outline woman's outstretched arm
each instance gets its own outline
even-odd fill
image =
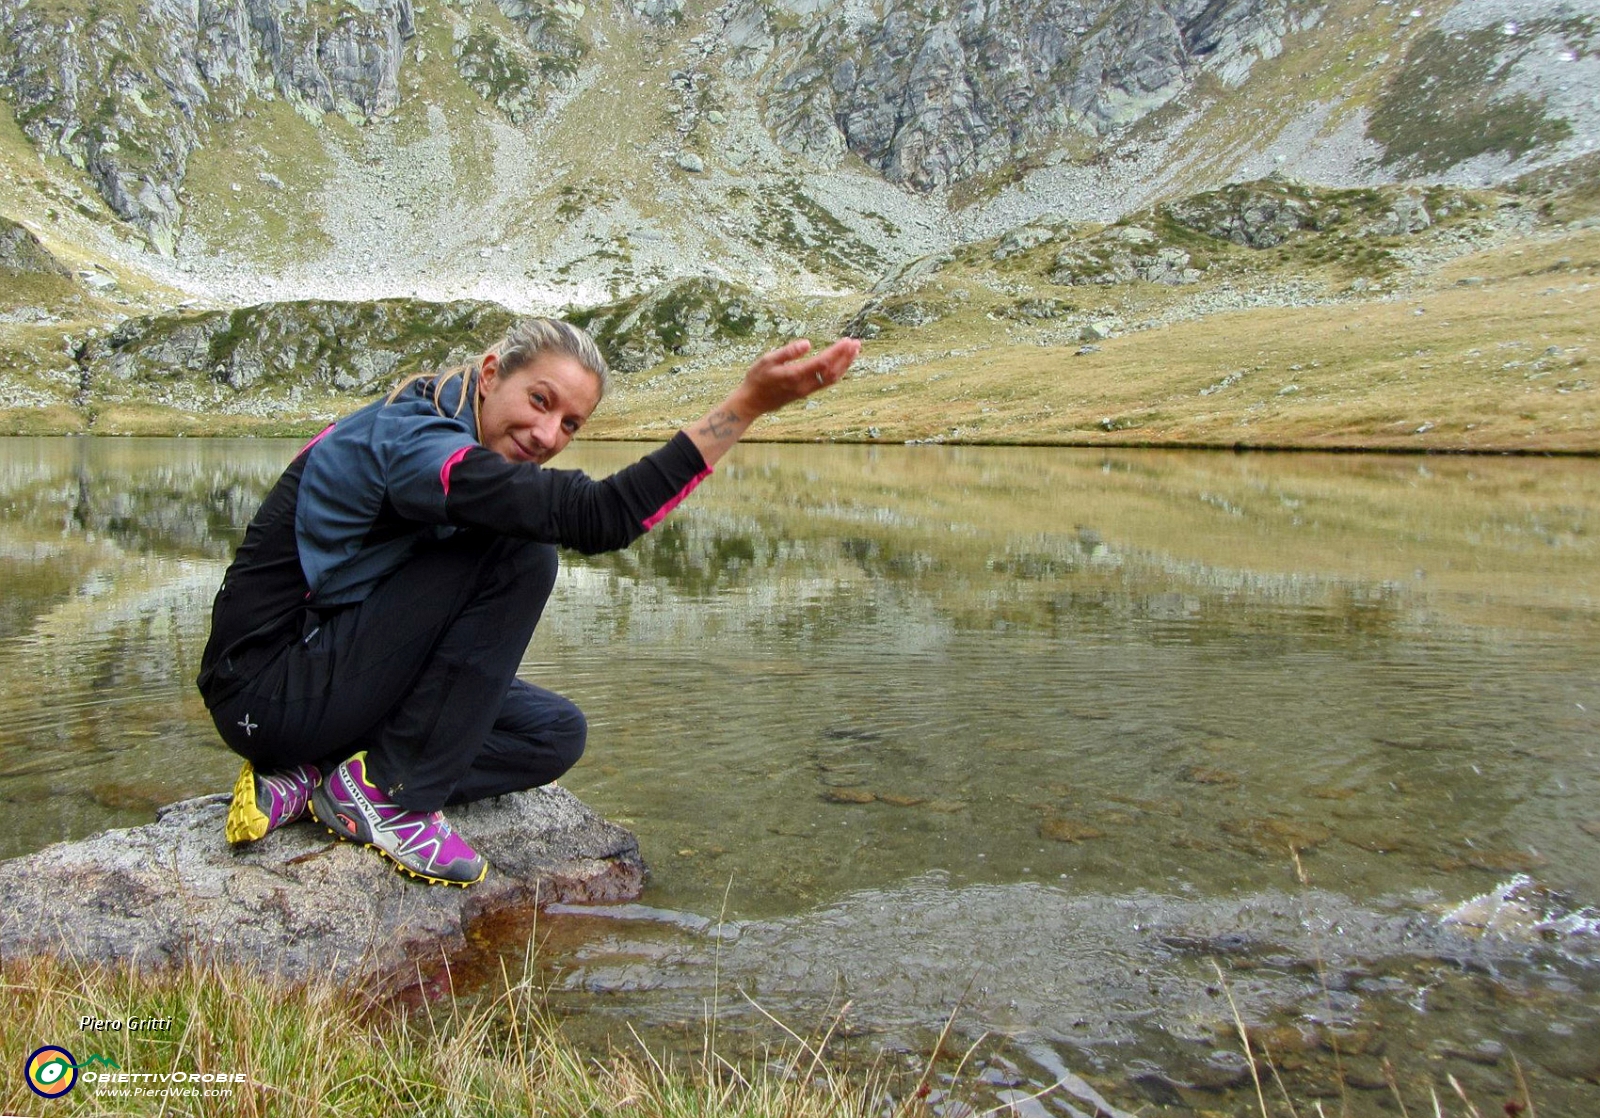
[[[811,354],[811,341],[801,338],[766,353],[752,364],[740,385],[718,406],[685,430],[710,468],[743,436],[755,419],[839,382],[859,352],[860,340],[843,337],[819,353]]]

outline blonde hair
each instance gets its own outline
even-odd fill
[[[528,318],[515,321],[500,341],[488,350],[498,358],[501,375],[511,374],[546,353],[554,353],[571,358],[597,379],[600,400],[608,388],[609,368],[597,345],[584,330],[562,320],[546,318]],[[424,372],[411,375],[397,384],[384,403],[393,403],[408,387],[419,381],[433,380],[432,401],[440,415],[447,414],[442,398],[446,386],[459,379],[458,399],[450,417],[457,417],[469,403],[473,410],[475,434],[478,434],[477,402],[466,389],[471,380],[482,370],[481,360],[453,367],[442,372]]]

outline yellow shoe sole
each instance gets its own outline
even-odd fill
[[[245,762],[235,784],[225,826],[225,834],[228,842],[235,844],[254,842],[265,836],[269,828],[269,818],[259,809],[253,768],[249,762]]]

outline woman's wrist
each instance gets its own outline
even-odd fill
[[[747,383],[742,382],[732,390],[724,401],[722,407],[732,413],[737,414],[744,422],[751,422],[776,408],[769,405],[764,406],[758,393],[752,390]]]
[[[684,430],[700,452],[707,466],[713,466],[742,436],[754,420],[761,414],[747,398],[736,389],[724,402]]]

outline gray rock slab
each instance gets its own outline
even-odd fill
[[[250,966],[294,980],[314,974],[366,980],[392,990],[435,974],[449,960],[492,948],[495,930],[515,929],[542,904],[629,901],[638,897],[647,873],[634,834],[603,819],[565,789],[550,786],[450,810],[452,824],[491,862],[486,880],[468,889],[426,885],[397,872],[375,852],[335,839],[315,822],[294,823],[249,846],[231,847],[223,837],[228,794],[199,797],[162,808],[154,823],[55,845],[0,864],[0,951],[8,955],[49,953],[84,960],[160,966],[210,960]]]

